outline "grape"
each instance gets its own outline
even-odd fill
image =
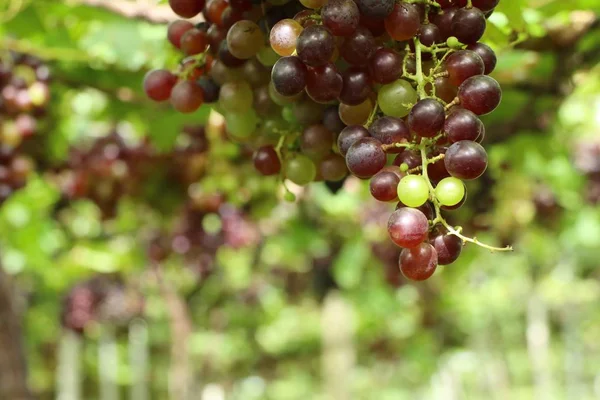
[[[190,113],[195,111],[203,104],[203,92],[201,87],[194,82],[186,81],[180,81],[173,87],[170,98],[171,103],[176,110],[182,113]]]
[[[202,88],[204,96],[204,103],[213,103],[217,101],[219,97],[220,86],[216,84],[214,80],[207,77],[202,77],[197,80],[197,84]]]
[[[302,92],[292,96],[283,96],[277,92],[273,85],[273,82],[271,81],[268,88],[270,97],[276,105],[282,106],[292,104],[302,97]]]
[[[459,8],[452,7],[450,8],[446,8],[443,13],[434,15],[431,21],[438,27],[441,35],[441,40],[445,40],[454,35],[451,28],[453,18]]]
[[[280,57],[270,46],[263,46],[259,51],[256,56],[259,62],[266,67],[270,67],[274,65]]]
[[[225,114],[225,119],[227,131],[233,138],[239,140],[248,138],[256,131],[256,127],[258,123],[258,117],[254,111],[251,109],[243,113],[229,113]]]
[[[416,281],[423,281],[431,277],[434,273],[438,264],[438,256],[434,247],[427,243],[421,243],[419,246],[409,249],[402,250],[399,261],[401,273],[408,279]]]
[[[422,212],[413,208],[400,208],[392,213],[388,222],[388,232],[391,239],[396,245],[405,248],[412,248],[421,244],[427,237],[429,229],[429,224],[427,219]]]
[[[397,41],[406,41],[417,35],[420,27],[420,21],[421,21],[418,8],[411,4],[399,3],[394,6],[393,11],[386,17],[384,22],[387,33],[389,34],[391,38]]]
[[[177,20],[170,23],[167,30],[167,36],[168,40],[173,46],[177,48],[181,48],[181,39],[185,33],[195,27],[191,22],[184,20]]]
[[[180,47],[184,54],[189,55],[194,55],[202,53],[207,49],[208,45],[208,38],[206,32],[195,28],[188,30],[181,38],[180,43]]]
[[[499,105],[502,98],[502,92],[500,86],[497,81],[490,77],[485,75],[481,75],[472,77],[463,82],[458,91],[458,96],[461,106],[469,110],[478,115],[484,115],[490,113]]]
[[[442,35],[439,28],[436,25],[429,23],[420,26],[418,35],[420,43],[424,45],[429,47],[436,43],[442,42]],[[427,53],[422,55],[431,56]]]
[[[222,18],[222,25],[223,29],[229,30],[235,23],[244,20],[244,13],[229,6],[223,11]]]
[[[355,106],[343,104],[339,104],[339,115],[341,120],[347,125],[361,125],[365,123],[368,119],[374,107],[374,106],[370,99],[366,99],[365,101]]]
[[[342,89],[339,96],[339,100],[346,105],[356,105],[360,104],[366,100],[372,90],[372,83],[368,74],[365,70],[358,67],[350,67],[342,74],[343,84]]]
[[[296,49],[296,42],[303,29],[303,28],[299,23],[292,19],[283,19],[273,26],[270,32],[270,44],[275,53],[281,56],[291,56]]]
[[[333,154],[323,159],[319,166],[320,173],[324,180],[334,182],[340,181],[347,176],[348,171],[346,165],[345,159],[338,155]]]
[[[480,56],[484,63],[484,74],[489,75],[496,68],[497,58],[494,52],[490,47],[483,43],[476,43],[474,44],[470,44],[467,49],[476,53]]]
[[[446,169],[443,158],[434,162],[430,162],[427,167],[428,177],[432,182],[438,182],[445,178],[450,177],[450,173]],[[442,148],[439,148],[433,152],[429,157],[433,157],[443,153],[445,154],[446,149]]]
[[[228,82],[240,81],[243,80],[243,75],[241,70],[227,67],[220,61],[216,60],[213,64],[211,70],[210,75],[217,84],[222,85]]]
[[[286,178],[298,185],[306,185],[315,179],[316,175],[316,165],[306,156],[299,154],[285,161],[286,163],[285,170]]]
[[[277,61],[272,70],[271,78],[273,86],[278,93],[284,96],[293,96],[302,92],[306,84],[306,80],[307,70],[305,65],[299,58],[290,56],[291,57],[283,57]]]
[[[323,25],[329,29],[334,36],[350,36],[358,26],[360,21],[360,13],[356,3],[352,0],[330,0],[321,10],[321,14]]]
[[[473,0],[472,3],[473,6],[478,8],[483,12],[488,12],[492,10],[498,5],[500,0]]]
[[[445,62],[445,67],[448,73],[448,78],[453,85],[459,86],[467,79],[473,76],[483,74],[485,69],[484,62],[478,54],[469,50],[459,50],[449,55]]]
[[[400,181],[399,175],[390,171],[382,170],[371,178],[370,185],[370,193],[375,199],[384,202],[395,201],[398,199],[397,192],[397,187]]]
[[[437,133],[443,129],[445,120],[445,110],[443,105],[435,99],[428,98],[419,101],[414,105],[409,114],[408,119],[408,125],[411,131],[422,137],[434,137]]]
[[[474,44],[482,37],[486,27],[486,21],[485,16],[478,8],[460,8],[454,15],[452,19],[451,28],[452,36],[455,36],[461,43],[468,44]]]
[[[318,9],[324,6],[327,2],[327,0],[300,0],[300,3],[307,8],[312,9]]]
[[[306,91],[310,98],[319,103],[326,103],[335,100],[341,93],[344,80],[333,63],[327,63],[322,66],[308,68],[306,80]]]
[[[242,113],[251,109],[253,102],[253,96],[251,87],[245,82],[230,82],[223,85],[220,90],[219,99],[219,104],[225,112]]]
[[[388,116],[379,118],[373,122],[369,128],[369,132],[371,136],[379,140],[382,144],[407,143],[410,141],[410,132],[406,123],[401,119],[393,117],[386,117]],[[397,153],[402,151],[402,148],[392,148],[387,151],[391,153]]]
[[[250,0],[230,0],[229,3],[230,7],[236,10],[244,11],[248,11],[252,9],[252,1]]]
[[[463,140],[455,143],[450,146],[446,152],[444,161],[447,171],[454,177],[467,180],[476,179],[484,173],[487,167],[487,154],[484,148],[476,142]]]
[[[407,175],[401,179],[397,189],[399,200],[404,204],[410,207],[418,207],[424,204],[429,199],[429,188],[426,179],[420,175]]]
[[[464,140],[476,141],[480,137],[484,136],[484,123],[472,112],[462,108],[457,108],[448,115],[444,124],[444,131],[446,135],[451,142],[456,142]]]
[[[218,57],[219,59],[225,66],[233,68],[238,67],[244,64],[246,60],[235,57],[229,50],[227,40],[224,41],[219,44]]]
[[[266,176],[278,174],[281,168],[281,164],[278,156],[273,146],[264,146],[256,150],[253,157],[253,162],[256,169],[262,174]]]
[[[222,15],[224,11],[228,6],[227,0],[208,0],[205,7],[204,6],[203,12],[205,20],[213,23],[222,28]],[[198,1],[194,0],[192,1]]]
[[[340,52],[341,56],[349,63],[353,65],[366,65],[376,49],[375,39],[369,30],[363,27],[358,27],[352,34],[345,39],[341,47]]]
[[[402,72],[402,58],[394,50],[386,48],[379,48],[373,55],[369,62],[369,73],[371,78],[376,82],[382,84],[390,83],[399,78]]]
[[[191,18],[195,16],[201,12],[204,6],[204,0],[169,0],[169,4],[172,10],[178,15],[184,18]]]
[[[313,66],[318,66],[327,63],[331,58],[334,52],[335,45],[335,41],[333,36],[324,26],[314,25],[305,28],[300,34],[296,44],[296,48],[298,56],[306,65]]]
[[[343,129],[338,137],[337,142],[338,148],[341,155],[345,156],[347,152],[350,147],[355,142],[360,139],[370,137],[369,132],[364,126],[360,125],[349,125]]]
[[[430,202],[426,202],[426,203],[419,207],[415,208],[417,210],[421,212],[425,215],[428,220],[433,220],[435,215],[434,214],[434,209]],[[396,210],[403,208],[407,208],[407,206],[401,202],[399,201],[396,207]]]
[[[371,32],[373,36],[378,38],[386,33],[384,23],[384,17],[378,18],[380,17],[370,17],[363,14],[360,17],[360,26],[367,28]]]
[[[218,27],[217,25],[211,25],[207,31],[207,36],[210,44],[211,52],[215,53],[218,52],[219,47],[222,41],[226,40],[227,31]]]
[[[329,130],[337,134],[341,132],[346,126],[340,119],[337,106],[329,106],[323,113],[323,125]]]
[[[438,77],[434,79],[435,92],[435,96],[447,103],[449,103],[453,101],[457,95],[458,89],[456,86],[452,85],[447,77]],[[428,93],[432,93],[430,84],[426,84],[426,89]]]
[[[306,98],[304,100],[293,103],[293,112],[296,118],[300,124],[305,125],[313,124],[321,121],[321,117],[323,112],[323,105]]]
[[[304,154],[308,155],[309,157],[318,159],[328,154],[331,150],[334,140],[333,133],[328,130],[322,125],[312,125],[306,128],[303,132],[300,139],[300,146]]]
[[[262,65],[256,58],[252,58],[245,63],[241,68],[244,79],[251,87],[255,88],[264,86],[268,84],[270,80],[270,70]]]
[[[436,197],[440,204],[448,206],[453,206],[459,203],[463,198],[465,194],[465,187],[463,183],[459,179],[452,177],[448,177],[441,180],[436,187],[435,190]]]
[[[439,233],[431,239],[431,243],[437,252],[439,265],[447,265],[451,264],[458,259],[461,253],[463,245],[462,240],[457,236],[449,234],[443,234]]]
[[[382,86],[378,93],[378,105],[385,115],[401,118],[407,116],[411,108],[411,105],[417,102],[417,94],[410,83],[407,80],[399,79],[391,83]]]
[[[381,170],[386,165],[386,156],[384,152],[381,148],[381,142],[373,138],[363,138],[357,140],[351,145],[346,154],[346,160],[347,166],[351,173],[362,179],[368,179]]]
[[[420,152],[413,150],[404,150],[394,159],[393,164],[399,166],[402,164],[406,164],[409,170],[417,167],[421,165],[422,163]]]
[[[229,51],[235,57],[241,59],[247,59],[255,56],[262,47],[264,42],[264,35],[257,24],[248,20],[242,20],[235,23],[229,30],[226,38]]]
[[[359,9],[361,14],[369,17],[384,18],[388,16],[392,11],[394,7],[394,0],[356,0]]]
[[[170,98],[173,88],[177,83],[177,76],[166,70],[153,70],[148,72],[144,78],[143,87],[146,94],[149,98],[155,101],[164,101]]]

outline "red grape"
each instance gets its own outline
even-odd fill
[[[386,165],[386,156],[384,152],[381,148],[382,143],[373,138],[363,138],[357,140],[351,145],[346,154],[346,161],[348,169],[357,177],[363,179],[368,179],[381,170]]]
[[[388,232],[393,242],[397,245],[404,248],[411,248],[417,246],[423,242],[427,237],[429,229],[429,223],[425,215],[417,209],[405,207],[397,210],[392,213],[388,222]]]
[[[454,177],[461,179],[469,180],[476,179],[484,173],[487,167],[487,154],[484,148],[478,143],[471,141],[464,140],[455,143],[450,146],[446,152],[444,161],[447,171]]]
[[[399,261],[400,269],[403,275],[410,280],[419,281],[423,281],[431,277],[437,268],[438,262],[438,256],[434,247],[427,243],[422,243],[418,246],[410,249],[404,249],[401,253]]]

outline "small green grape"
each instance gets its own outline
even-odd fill
[[[228,82],[221,86],[219,94],[219,105],[225,112],[240,113],[246,112],[252,108],[253,100],[253,94],[252,89],[248,83],[244,82]]]
[[[408,207],[419,207],[427,201],[429,197],[429,187],[424,177],[420,175],[407,175],[401,179],[397,189],[399,200]]]
[[[305,185],[313,181],[316,176],[316,167],[311,159],[304,155],[299,154],[287,160],[286,159],[285,170],[286,178],[298,185]]]
[[[267,67],[272,67],[277,61],[281,57],[268,45],[261,48],[257,54],[257,58],[259,62],[263,65]]]
[[[453,177],[448,177],[441,180],[438,184],[435,189],[435,194],[437,199],[442,205],[447,206],[453,206],[459,203],[464,198],[465,194],[465,187],[463,183],[460,179]]]
[[[418,99],[416,92],[408,81],[401,79],[399,79],[391,83],[382,86],[378,93],[378,105],[385,115],[402,118],[409,114],[411,107],[407,105],[415,104]]]
[[[457,38],[453,36],[450,36],[447,40],[446,42],[447,46],[453,49],[461,49],[463,46]]]
[[[298,121],[296,117],[292,107],[290,106],[284,106],[282,110],[282,116],[284,120],[290,124],[294,125],[298,125]]]
[[[287,191],[286,192],[284,196],[284,200],[290,202],[294,202],[296,200],[296,196],[291,192]]]
[[[235,139],[241,140],[249,138],[256,131],[256,127],[259,121],[259,119],[254,110],[250,110],[243,113],[229,113],[225,114],[225,120],[227,132]]]

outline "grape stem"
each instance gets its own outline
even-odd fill
[[[423,4],[436,7],[441,9],[441,5],[432,0],[404,0],[405,3],[414,4]]]
[[[378,102],[376,101],[372,111],[371,112],[367,120],[363,126],[368,129],[370,127],[374,120],[376,116],[379,109]]]
[[[423,75],[422,62],[422,58],[421,54],[422,46],[418,37],[414,37],[414,42],[415,46],[416,66],[417,93],[418,93],[420,99],[427,97],[424,87],[425,85],[425,80]]]
[[[381,149],[385,152],[386,152],[391,149],[398,148],[408,148],[413,149],[418,147],[418,146],[412,143],[393,143],[389,144],[382,144]]]

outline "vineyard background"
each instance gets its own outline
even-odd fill
[[[440,269],[430,281],[410,284],[397,271],[397,249],[389,242],[384,225],[391,205],[376,204],[360,181],[350,178],[336,195],[322,183],[292,188],[299,199],[286,203],[275,178],[260,177],[253,170],[245,149],[224,139],[219,119],[206,106],[188,117],[146,100],[140,86],[147,70],[177,63],[177,56],[164,38],[167,22],[175,19],[166,6],[152,1],[52,0],[1,0],[0,5],[0,57],[6,49],[39,57],[51,68],[50,101],[38,119],[32,154],[37,167],[25,186],[10,195],[0,208],[0,399],[247,399],[600,399],[600,206],[600,6],[596,0],[503,0],[491,19],[484,40],[497,50],[499,62],[493,76],[503,85],[503,102],[493,115],[484,117],[490,165],[484,177],[470,184],[467,205],[450,215],[453,222],[491,242],[514,245],[515,253],[495,254],[468,245],[458,263]],[[113,197],[69,196],[69,177],[63,170],[76,170],[78,156],[101,164],[114,143],[122,152],[151,148],[150,162],[117,178],[91,173],[91,185],[101,194],[106,186]],[[95,322],[81,333],[63,328],[66,297],[77,286],[103,293]],[[206,123],[206,140],[193,135]],[[165,241],[176,250],[163,256]],[[11,118],[1,116],[5,129]]]

